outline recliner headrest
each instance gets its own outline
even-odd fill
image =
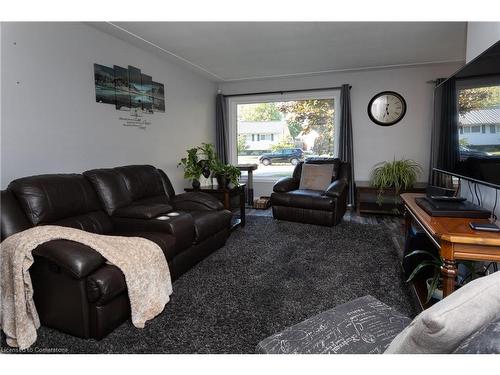
[[[113,168],[89,170],[83,173],[90,181],[98,193],[101,201],[110,217],[118,209],[132,204],[150,197],[163,196],[167,197],[159,171],[155,167],[148,165],[131,165]]]
[[[34,225],[49,223],[69,217],[80,215],[90,212],[100,210],[99,200],[96,193],[90,184],[83,175],[77,174],[47,174],[16,179],[9,184],[8,189],[12,191],[30,222]]]
[[[165,194],[161,177],[157,169],[150,165],[131,165],[127,166],[113,168],[122,175],[130,192],[131,192],[133,201],[144,198]]]

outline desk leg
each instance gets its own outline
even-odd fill
[[[408,235],[410,231],[412,222],[412,220],[411,216],[405,207],[404,219],[405,218],[404,230],[405,234],[405,242],[408,238]]]
[[[457,268],[455,260],[453,258],[453,252],[452,245],[446,241],[441,244],[441,253],[444,260],[444,264],[441,268],[441,274],[443,278],[443,298],[451,294],[455,289],[455,282],[457,274]]]

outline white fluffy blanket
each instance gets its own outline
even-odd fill
[[[30,275],[28,270],[33,263],[32,251],[39,245],[52,240],[59,239],[70,240],[84,244],[99,252],[106,260],[119,268],[125,276],[131,307],[132,323],[139,328],[143,328],[146,322],[162,312],[172,292],[170,273],[165,257],[159,246],[152,242],[143,238],[99,235],[72,228],[48,225],[35,227],[10,236],[1,243],[0,256],[0,326],[6,335],[8,345],[25,349],[31,346],[36,340],[36,331],[40,323],[33,299],[33,290]]]

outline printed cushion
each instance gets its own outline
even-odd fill
[[[319,314],[269,337],[260,342],[256,349],[257,353],[274,354],[319,354],[352,353],[362,354],[377,353],[383,353],[394,337],[410,323],[411,319],[404,316],[372,296],[364,296]]]
[[[330,184],[332,180],[333,164],[307,164],[307,163],[302,166],[302,170],[300,182],[299,189],[303,190],[304,189],[325,191]]]

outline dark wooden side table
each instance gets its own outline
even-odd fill
[[[385,214],[394,215],[394,209],[397,208],[400,213],[403,212],[403,206],[402,201],[399,205],[395,206],[394,199],[394,189],[392,188],[384,189],[381,205],[377,202],[378,192],[378,188],[372,186],[369,181],[355,181],[356,191],[356,201],[358,214]],[[416,183],[414,187],[404,192],[413,193],[423,193],[426,191],[427,183]]]
[[[212,185],[202,186],[198,189],[188,188],[185,189],[186,192],[192,192],[197,191],[206,193],[211,195],[222,202],[225,208],[233,213],[235,209],[240,211],[240,218],[232,220],[232,230],[239,226],[244,227],[246,222],[245,217],[245,184],[241,184],[238,186],[231,186],[228,188],[223,188],[216,185]]]
[[[253,183],[253,171],[258,169],[258,165],[256,164],[239,164],[236,166],[241,172],[246,171],[247,173],[247,187],[246,191],[247,199],[247,204],[249,207],[253,207],[254,196]]]

